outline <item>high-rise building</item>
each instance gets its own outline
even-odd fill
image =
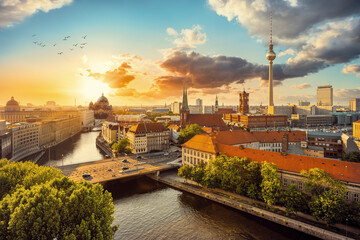
[[[196,105],[198,106],[202,106],[203,104],[203,103],[202,99],[198,98],[197,100],[196,98]]]
[[[273,97],[273,61],[276,57],[276,55],[274,51],[273,52],[272,35],[272,13],[270,13],[270,37],[269,50],[266,55],[266,57],[269,61],[269,92],[268,107],[269,111],[271,106],[272,107],[274,106]],[[270,112],[269,113],[270,115]]]
[[[349,107],[351,111],[360,111],[360,98],[351,98],[349,101]]]
[[[299,100],[298,105],[299,106],[309,106],[310,104],[310,102],[305,100]]]
[[[245,90],[243,92],[239,93],[239,111],[241,114],[245,114],[249,113],[249,93],[246,93]]]
[[[333,89],[331,85],[328,85],[324,86],[318,86],[317,91],[317,106],[332,106],[333,104]]]

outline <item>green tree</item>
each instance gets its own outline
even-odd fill
[[[192,180],[200,184],[202,184],[204,175],[205,173],[205,167],[206,165],[202,162],[199,163],[199,164],[192,168],[191,173],[191,180]]]
[[[189,165],[184,165],[178,169],[178,176],[182,177],[186,179],[191,179],[192,173],[192,169],[194,168]]]
[[[360,160],[360,152],[350,152],[352,153],[344,154],[343,159],[345,161],[354,162],[358,162],[359,164]]]
[[[311,197],[311,201],[309,202],[309,206],[311,213],[315,218],[323,220],[330,224],[342,221],[346,212],[345,208],[346,196],[347,189],[345,184],[338,180],[331,178],[331,176],[323,170],[317,168],[313,168],[308,171],[304,170],[301,173],[305,179],[305,189]]]
[[[298,189],[297,185],[293,184],[290,184],[286,190],[284,192],[282,200],[282,204],[286,207],[286,212],[290,214],[300,211],[302,212],[306,212],[307,210],[307,200],[305,195]]]
[[[0,174],[6,182],[10,183],[10,187],[0,201],[0,239],[101,239],[112,239],[117,227],[111,226],[114,219],[112,215],[114,211],[111,194],[103,189],[99,184],[93,185],[87,182],[74,182],[67,177],[63,176],[59,170],[47,167],[40,167],[35,164],[30,162],[22,163],[11,163],[6,160],[0,160]],[[15,175],[21,177],[22,181],[13,178]]]
[[[119,153],[131,153],[131,151],[129,147],[130,147],[130,142],[128,138],[125,138],[121,139],[118,143],[114,143],[111,147]]]
[[[261,171],[262,181],[261,185],[262,197],[265,203],[269,204],[267,205],[272,205],[277,204],[282,196],[282,191],[283,187],[282,182],[278,173],[276,165],[273,163],[262,162]]]
[[[181,129],[179,135],[179,140],[178,138],[179,144],[182,144],[186,142],[196,135],[200,133],[205,133],[205,131],[197,124],[189,124],[191,125],[187,125],[185,129]]]

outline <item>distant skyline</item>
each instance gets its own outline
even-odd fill
[[[220,105],[237,105],[239,100],[238,93],[244,89],[250,93],[250,105],[267,104],[268,62],[265,56],[268,49],[269,37],[269,15],[272,10],[274,49],[277,56],[274,62],[274,105],[282,105],[308,99],[312,104],[316,104],[316,86],[331,84],[334,89],[334,105],[348,105],[348,98],[360,97],[360,37],[360,2],[356,0],[319,0],[315,2],[304,0],[254,0],[213,0],[183,1],[161,0],[151,1],[129,0],[88,1],[82,0],[0,1],[0,74],[1,84],[0,105],[5,105],[12,95],[23,105],[30,103],[43,106],[49,100],[61,105],[73,105],[76,97],[78,105],[85,105],[98,99],[103,91],[112,105],[162,105],[181,100],[183,81],[188,87],[189,104],[194,105],[197,98],[203,99],[203,105],[213,105],[217,93]]]

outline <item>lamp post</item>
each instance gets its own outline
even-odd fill
[[[348,218],[346,218],[346,240],[347,238],[347,228]]]

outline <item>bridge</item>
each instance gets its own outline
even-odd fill
[[[79,181],[86,180],[94,184],[97,183],[104,183],[108,181],[132,178],[168,170],[176,168],[180,166],[180,163],[170,162],[174,160],[167,160],[160,162],[155,162],[149,163],[144,161],[140,161],[130,158],[114,158],[116,159],[106,159],[87,163],[64,166],[62,169],[65,175],[69,176],[69,178],[75,181]],[[126,159],[126,163],[122,161]]]

